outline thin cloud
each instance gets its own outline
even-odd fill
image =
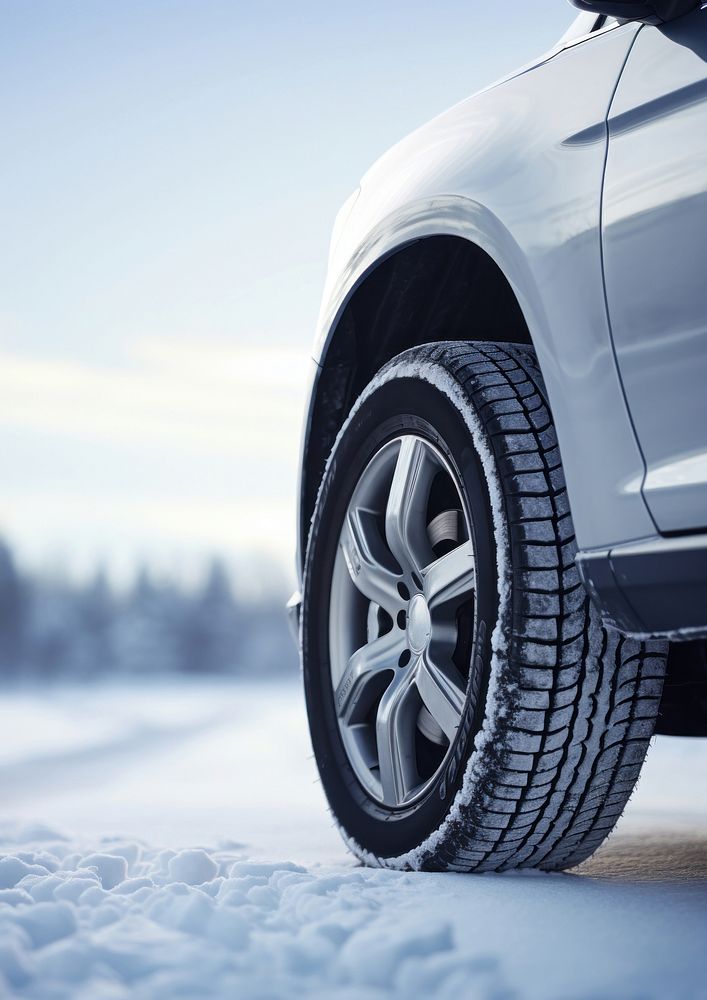
[[[127,367],[111,368],[75,362],[46,360],[0,352],[0,394],[2,398],[2,426],[31,429],[100,441],[105,445],[115,441],[166,445],[179,449],[197,448],[243,455],[290,455],[297,444],[309,360],[299,352],[274,349],[266,350],[208,344],[195,346],[161,340],[139,342]]]

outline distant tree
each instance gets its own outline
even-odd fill
[[[204,583],[187,607],[180,629],[181,661],[182,670],[189,673],[215,673],[234,672],[238,671],[239,621],[238,610],[233,595],[228,574],[222,562],[216,559],[211,564]]]
[[[16,678],[20,675],[27,613],[27,593],[17,569],[11,549],[4,541],[0,539],[0,674],[10,678]]]
[[[73,672],[82,676],[100,675],[110,673],[115,665],[115,633],[116,609],[114,596],[104,570],[99,568],[92,580],[84,587],[78,590],[75,594],[77,632],[75,642]]]
[[[297,676],[298,658],[296,649],[285,614],[283,602],[272,597],[250,602],[242,607],[242,614],[248,625],[243,634],[239,646],[240,655],[249,675],[264,678],[281,675]]]
[[[27,581],[26,585],[29,596],[29,608],[27,632],[23,662],[23,672],[29,678],[48,680],[74,675],[76,671],[76,646],[80,633],[74,589],[64,581],[40,578]]]
[[[117,609],[117,616],[113,631],[114,641],[113,647],[118,667],[121,671],[136,674],[168,673],[179,669],[178,636],[179,623],[184,611],[182,596],[176,588],[157,584],[144,567],[138,574],[132,589]]]

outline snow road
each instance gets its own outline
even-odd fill
[[[571,874],[444,875],[374,871],[356,867],[331,824],[309,755],[301,694],[296,684],[162,683],[82,688],[0,696],[0,996],[76,1000],[235,997],[306,997],[603,998],[694,998],[707,996],[707,742],[657,738],[638,790],[612,839],[594,858]]]

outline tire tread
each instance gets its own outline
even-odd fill
[[[504,761],[486,792],[486,809],[474,808],[462,835],[443,845],[426,867],[484,871],[530,866],[550,870],[572,867],[588,857],[607,836],[623,811],[639,772],[659,711],[666,652],[664,642],[636,642],[604,628],[586,594],[575,565],[576,543],[557,440],[540,370],[534,352],[529,347],[482,343],[465,346],[433,345],[415,352],[445,365],[465,392],[484,425],[502,482],[512,564],[512,611],[509,632],[509,667],[518,681],[506,733]]]

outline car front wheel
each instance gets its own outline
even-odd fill
[[[392,867],[437,870],[498,870],[519,866],[559,869],[578,864],[597,847],[615,824],[634,786],[653,730],[661,696],[666,650],[661,642],[638,643],[604,628],[585,593],[574,564],[576,545],[557,441],[538,365],[530,348],[497,344],[447,343],[414,348],[391,361],[363,392],[339,435],[324,476],[312,524],[305,566],[302,617],[303,674],[312,742],[325,793],[347,844],[365,862]]]

